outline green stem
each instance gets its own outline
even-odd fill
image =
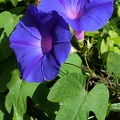
[[[85,62],[88,69],[91,75],[92,75],[92,72],[88,64],[86,54],[85,56],[84,59],[85,57]]]

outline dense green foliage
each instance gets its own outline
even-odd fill
[[[21,80],[19,72],[18,67],[14,53],[9,46],[9,38],[16,25],[23,16],[29,4],[37,4],[37,1],[27,0],[0,0],[0,120],[64,120],[106,120],[111,120],[111,115],[113,120],[118,120],[120,117],[120,23],[120,0],[115,0],[114,7],[114,11],[113,15],[106,25],[98,31],[90,32],[85,32],[85,37],[83,41],[79,41],[73,36],[71,41],[73,48],[73,53],[70,54],[68,59],[62,66],[59,74],[52,82],[38,83],[28,83],[23,80]]]

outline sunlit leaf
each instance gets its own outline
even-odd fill
[[[10,1],[11,0],[0,0],[0,3],[4,2],[3,3]]]
[[[61,77],[67,74],[75,72],[81,73],[81,67],[82,61],[80,57],[76,54],[71,54],[66,61],[62,66],[60,70],[59,76]]]
[[[117,14],[120,18],[120,6],[117,6]]]
[[[14,16],[16,15],[13,16],[10,12],[6,11],[5,11],[1,13],[0,14],[0,61],[1,61],[9,56],[12,52],[12,51],[9,46],[9,37],[11,33],[15,27],[18,22],[20,17],[21,17],[21,15],[19,16]]]
[[[101,43],[101,47],[100,48],[101,54],[102,54],[106,52],[108,52],[108,45],[105,43],[104,38]]]
[[[120,45],[120,37],[117,33],[113,31],[109,31],[109,33],[110,37],[107,37],[107,43],[109,41],[113,42],[112,41],[115,43],[113,44]],[[109,43],[110,43],[111,42],[109,42]]]
[[[6,97],[5,105],[8,112],[10,113],[13,106],[14,111],[17,115],[18,118],[22,118],[20,117],[25,113],[26,109],[26,102],[27,96],[33,97],[32,96],[36,89],[39,84],[37,83],[28,83],[24,81],[19,78],[19,74],[18,70],[15,70],[11,72],[12,78],[11,76],[11,81],[7,84],[8,90],[9,88],[9,92]]]
[[[118,47],[114,47],[114,52],[120,55],[120,49]]]
[[[110,73],[114,73],[116,76],[120,77],[120,55],[114,52],[109,52],[107,59],[107,69]]]
[[[13,5],[16,6],[18,3],[19,2],[23,0],[10,0]]]
[[[96,115],[96,116],[98,120],[103,120],[105,119],[108,103],[109,94],[108,90],[105,85],[101,84],[96,85],[90,92],[85,91],[85,85],[86,81],[83,76],[82,74],[74,73],[67,75],[62,78],[58,80],[51,90],[48,96],[48,99],[53,102],[59,102],[61,106],[56,117],[56,120],[88,120],[90,110],[91,111]]]
[[[114,31],[111,30],[108,32],[111,38],[119,37],[117,33]]]
[[[115,104],[110,104],[110,105],[108,109],[110,111],[116,112],[120,112],[120,103],[113,103]]]
[[[99,31],[95,31],[93,32],[85,32],[85,35],[88,36],[94,36],[99,33]]]

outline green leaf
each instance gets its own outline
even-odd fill
[[[10,120],[12,118],[11,114],[9,114],[5,108],[4,101],[5,103],[5,95],[4,94],[0,94],[0,120]]]
[[[119,35],[115,32],[110,30],[109,33],[110,37],[107,37],[107,43],[109,41],[113,41],[114,44],[119,45],[120,45],[120,39]]]
[[[4,2],[3,3],[10,1],[8,0],[0,0],[0,3]]]
[[[114,73],[116,76],[120,77],[120,63],[119,65],[120,59],[120,55],[114,52],[110,52],[108,53],[107,62],[107,69],[110,73]]]
[[[108,108],[109,111],[118,112],[120,112],[120,103],[113,103],[115,104],[110,104],[110,106]]]
[[[9,38],[11,33],[15,27],[18,22],[19,22],[19,17],[20,19],[21,15],[19,16],[14,16],[16,15],[13,16],[10,12],[6,11],[5,11],[1,13],[0,14],[0,61],[1,61],[9,56],[12,52],[12,51],[9,46]]]
[[[108,103],[109,94],[108,90],[105,85],[101,84],[96,85],[90,92],[85,91],[86,80],[84,78],[82,74],[74,73],[73,73],[63,77],[57,81],[51,90],[48,96],[48,100],[52,101],[53,102],[59,102],[61,106],[56,117],[56,120],[88,120],[90,110],[91,111],[96,115],[96,116],[98,120],[104,120],[106,115]]]
[[[25,7],[17,7],[10,9],[10,12],[13,14],[19,15],[20,14],[25,10]]]
[[[114,31],[111,30],[108,32],[111,38],[119,37],[117,33]]]
[[[10,113],[10,112],[13,106],[14,111],[14,115],[15,113],[17,117],[18,118],[21,118],[24,113],[25,113],[26,109],[26,102],[27,96],[33,97],[32,96],[39,84],[37,83],[28,83],[24,81],[19,78],[19,74],[18,70],[15,70],[11,72],[12,77],[10,82],[7,85],[7,86],[9,90],[9,92],[6,97],[5,105],[8,112]],[[13,116],[15,117],[15,115]],[[16,119],[18,120],[20,119],[18,119]]]
[[[22,113],[20,116],[17,109],[14,104],[13,106],[14,112],[12,120],[22,120],[23,118]]]
[[[85,35],[88,36],[92,36],[92,37],[96,35],[97,34],[99,34],[99,31],[96,31],[92,32],[85,32]]]
[[[120,55],[120,49],[118,47],[114,47],[114,52]]]
[[[61,67],[60,72],[58,76],[62,77],[63,76],[70,73],[76,72],[81,73],[82,72],[81,69],[82,60],[81,59],[77,54],[71,54],[66,61]]]
[[[101,47],[100,48],[101,54],[102,54],[106,52],[108,52],[108,45],[105,43],[104,38],[101,43]]]
[[[16,6],[18,3],[19,2],[23,0],[10,0],[14,7],[16,7]]]
[[[47,86],[47,85],[46,81],[45,83],[43,83],[39,85],[34,93],[33,97],[32,98],[32,99],[35,103],[37,108],[38,108],[43,111],[46,115],[53,119],[55,118],[55,112],[58,111],[59,107],[60,106],[56,103],[51,102],[47,100],[47,96],[50,90],[49,89]],[[39,93],[39,98],[38,96]]]
[[[103,27],[103,33],[108,33],[111,29],[111,25],[108,23],[104,26]]]
[[[120,18],[120,6],[118,4],[117,9],[117,14]]]

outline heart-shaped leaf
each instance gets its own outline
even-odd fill
[[[101,84],[96,85],[90,92],[85,91],[86,80],[85,80],[83,75],[81,74],[75,73],[71,73],[73,74],[69,74],[63,77],[57,81],[51,90],[48,96],[48,100],[52,101],[53,102],[59,102],[61,106],[56,117],[56,120],[88,120],[90,110],[91,111],[96,115],[96,116],[98,120],[104,120],[106,115],[108,103],[109,94],[108,90],[105,85]]]

